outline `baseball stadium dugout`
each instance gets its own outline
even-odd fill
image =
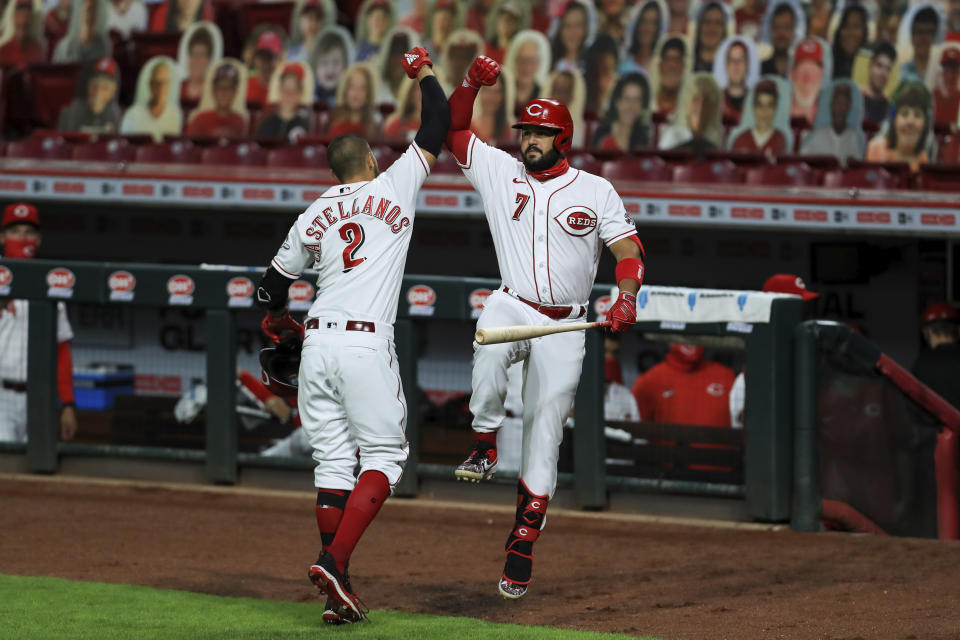
[[[270,469],[309,469],[310,458],[265,458],[243,445],[252,436],[238,425],[245,417],[237,412],[238,335],[258,331],[260,312],[250,307],[259,268],[17,260],[0,262],[4,274],[2,296],[30,300],[28,374],[29,442],[25,445],[1,443],[5,466],[43,473],[78,469],[94,473],[108,459],[165,461],[189,466],[193,479],[229,484],[254,477]],[[756,520],[785,521],[790,517],[792,443],[792,330],[803,318],[800,298],[755,292],[645,287],[640,294],[638,328],[629,337],[657,345],[680,341],[740,352],[752,375],[747,377],[747,396],[751,399],[744,432],[686,425],[613,424],[603,429],[604,368],[602,332],[588,332],[583,375],[574,410],[576,428],[567,431],[568,466],[561,466],[560,486],[572,489],[573,502],[583,508],[606,509],[611,492],[651,491],[742,499],[745,513]],[[55,341],[36,338],[54,332],[57,301],[95,313],[156,314],[187,314],[197,331],[183,339],[193,343],[193,365],[184,375],[205,380],[206,398],[204,414],[191,431],[170,432],[171,399],[116,392],[109,417],[114,429],[98,442],[58,443],[55,368]],[[425,339],[441,333],[444,324],[457,326],[456,340],[468,355],[470,336],[483,299],[498,283],[485,279],[405,276],[395,334],[405,393],[411,408],[421,400],[425,375],[422,355]],[[421,433],[420,411],[409,411],[407,430],[412,453],[398,493],[416,495],[421,479],[452,479],[452,465],[421,460],[421,452],[430,448]],[[91,359],[78,345],[74,380],[100,380],[78,386],[129,385],[130,373],[115,359],[129,357],[118,342],[112,362],[107,351],[91,352],[102,363],[98,371],[85,370]],[[590,320],[602,315],[609,304],[610,285],[596,286],[591,299]],[[710,461],[722,471],[690,471],[691,466]],[[312,298],[312,287],[304,299],[291,299],[304,312]],[[430,444],[443,433],[430,431]],[[469,370],[469,355],[458,365]],[[443,369],[429,375],[449,375]],[[462,456],[463,447],[450,447]],[[633,434],[625,443],[621,434]]]
[[[958,539],[958,459],[957,448],[960,412],[898,365],[877,346],[843,323],[811,320],[796,326],[795,451],[792,527],[800,531],[830,529],[951,539]]]

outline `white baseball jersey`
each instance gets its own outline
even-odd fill
[[[465,164],[461,165],[464,174],[481,196],[497,255],[502,281],[520,297],[550,305],[586,304],[589,300],[602,247],[636,234],[635,226],[626,213],[622,200],[606,179],[572,168],[561,176],[542,183],[528,175],[522,162],[503,151],[488,145],[471,135]]]
[[[414,218],[417,192],[429,174],[429,166],[420,148],[413,142],[399,159],[372,181],[358,182],[331,187],[303,212],[291,228],[285,241],[271,264],[280,273],[291,279],[297,279],[303,270],[313,264],[318,271],[317,295],[308,315],[314,317],[331,312],[341,312],[349,317],[391,324],[395,321],[399,294]]]
[[[26,382],[27,376],[28,314],[29,302],[25,300],[7,300],[0,308],[0,379],[15,382]],[[57,342],[64,342],[73,338],[73,333],[67,317],[66,308],[63,303],[57,303]]]

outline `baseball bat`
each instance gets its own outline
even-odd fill
[[[590,329],[610,326],[610,321],[598,322],[577,323],[558,325],[521,325],[498,327],[493,327],[476,331],[474,340],[481,345],[487,345],[529,339],[557,333]]]

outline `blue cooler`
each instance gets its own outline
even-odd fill
[[[73,376],[75,402],[78,409],[104,410],[114,408],[114,399],[117,394],[134,394],[134,371],[132,365],[102,365],[94,364],[89,367],[75,370]]]

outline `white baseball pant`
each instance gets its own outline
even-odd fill
[[[505,417],[504,402],[507,390],[507,370],[511,364],[523,361],[523,431],[520,476],[531,493],[552,497],[556,486],[559,449],[563,436],[563,425],[572,408],[581,372],[584,354],[585,334],[581,331],[572,331],[521,341],[481,346],[474,342],[474,360],[470,409],[474,416],[473,427],[476,432],[495,432],[502,426]],[[488,297],[477,323],[477,329],[514,325],[547,325],[580,322],[583,318],[550,319],[526,304],[499,290]]]
[[[332,324],[339,328],[307,330],[302,350],[299,374],[298,404],[303,430],[313,448],[312,456],[315,462],[315,487],[351,491],[357,482],[354,473],[359,450],[361,473],[371,470],[382,471],[393,488],[401,477],[409,449],[405,435],[406,406],[390,327],[383,328],[378,322],[377,333],[344,330],[345,319],[321,318],[320,325]]]

